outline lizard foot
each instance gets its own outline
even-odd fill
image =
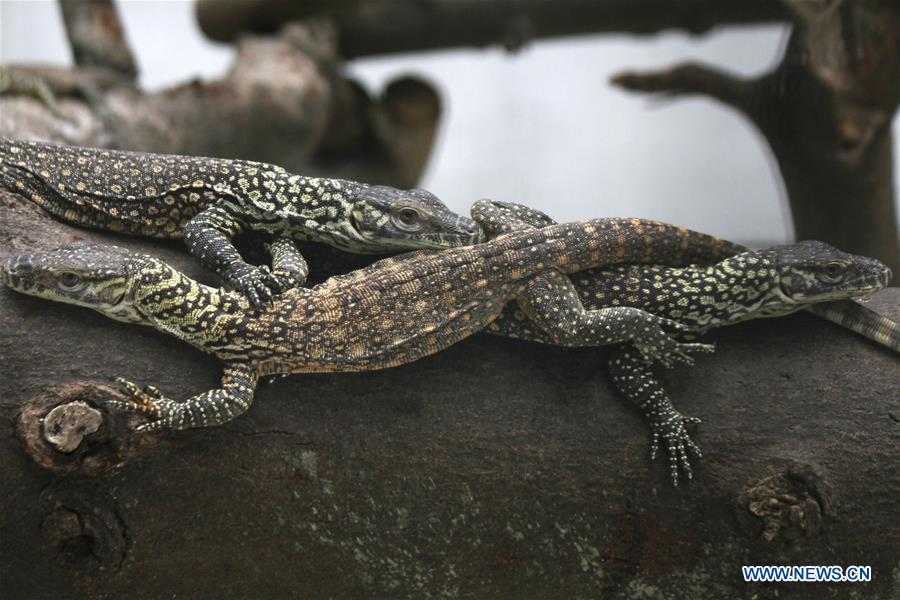
[[[648,364],[658,362],[669,369],[677,363],[692,365],[695,360],[687,353],[694,352],[710,353],[714,351],[714,346],[710,344],[694,343],[681,343],[664,331],[663,327],[673,329],[678,333],[683,333],[689,330],[688,326],[677,321],[653,315],[649,315],[645,324],[641,330],[633,336],[632,343],[640,352]]]
[[[164,397],[158,388],[149,385],[142,388],[131,382],[121,377],[117,377],[114,381],[120,386],[123,392],[128,398],[124,400],[107,400],[105,405],[127,412],[137,412],[157,418],[134,429],[138,432],[156,431],[165,428],[169,416],[176,412],[178,403],[170,399]]]
[[[692,470],[688,454],[689,452],[697,458],[702,458],[702,453],[700,449],[691,439],[684,425],[701,423],[700,418],[684,416],[670,406],[655,411],[650,416],[650,426],[652,431],[651,452],[651,460],[655,459],[662,442],[669,457],[670,473],[674,487],[679,486],[679,471],[683,472],[687,480],[692,479]]]
[[[297,287],[302,287],[305,285],[307,277],[304,273],[300,272],[290,271],[282,269],[276,269],[271,272],[273,278],[278,282],[280,291],[285,291]]]
[[[228,286],[238,291],[245,296],[255,309],[259,309],[272,302],[275,295],[284,291],[283,282],[266,266],[255,266],[245,263],[237,263],[229,271],[226,277]]]

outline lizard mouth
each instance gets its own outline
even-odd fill
[[[776,289],[776,296],[780,302],[790,305],[794,305],[798,304],[798,297],[792,294],[790,290],[785,287],[785,282],[780,282]]]

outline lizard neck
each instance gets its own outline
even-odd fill
[[[729,258],[709,267],[693,267],[675,270],[677,285],[670,289],[671,318],[682,321],[694,328],[701,331],[750,319],[787,314],[803,308],[787,300],[781,292],[779,284],[779,276],[774,264],[764,252],[747,252]]]
[[[282,204],[276,207],[262,204],[261,228],[270,229],[272,233],[298,239],[324,242],[343,250],[356,252],[370,248],[371,244],[360,235],[353,220],[354,207],[366,185],[346,180],[301,176],[279,171],[269,171],[268,176],[276,179],[275,186],[288,192],[279,200]],[[266,215],[275,212],[280,213],[280,220],[267,224]],[[248,189],[247,194],[252,198],[257,191]]]
[[[184,341],[202,350],[226,358],[230,357],[228,350],[234,348],[236,335],[250,310],[247,301],[237,293],[226,291],[201,284],[157,259],[144,257],[138,264],[132,266],[131,287],[130,293],[135,310],[143,317],[144,323]]]
[[[328,180],[331,186],[336,190],[331,196],[333,204],[331,218],[320,225],[320,231],[327,235],[326,241],[331,245],[348,252],[359,254],[377,254],[386,252],[382,248],[375,246],[359,232],[356,216],[365,204],[363,197],[369,187],[365,184],[344,180]]]

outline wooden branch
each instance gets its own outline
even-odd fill
[[[708,68],[686,65],[655,73],[627,73],[613,77],[612,82],[629,90],[707,95],[737,109],[756,125],[770,144],[785,183],[798,239],[821,239],[850,252],[877,257],[897,272],[900,267],[900,255],[893,184],[893,149],[890,126],[900,100],[900,9],[896,3],[837,1],[826,3],[801,2],[795,9],[798,20],[780,66],[772,73],[754,81],[742,81]]]
[[[694,33],[704,32],[717,25],[758,23],[787,20],[787,13],[781,3],[773,0],[680,0],[676,2],[664,0],[604,0],[594,1],[520,0],[347,0],[325,3],[319,1],[293,2],[282,0],[256,0],[241,2],[225,0],[199,0],[196,4],[198,22],[209,39],[230,43],[246,32],[270,33],[278,30],[285,22],[327,16],[335,21],[340,35],[340,55],[346,58],[396,52],[407,52],[466,46],[478,47],[499,43],[513,50],[533,39],[580,34],[620,32],[653,33],[672,28],[684,29]]]
[[[127,41],[115,6],[111,0],[59,0],[63,20],[75,63],[80,68],[88,70],[100,70],[119,77],[128,82],[134,81],[137,74],[137,67]]]
[[[631,91],[647,92],[672,97],[683,95],[703,95],[711,97],[725,104],[741,110],[747,110],[747,105],[753,96],[753,82],[735,77],[713,67],[699,64],[686,63],[667,70],[648,73],[625,72],[611,76],[610,83]]]
[[[900,546],[896,490],[900,487],[896,355],[808,315],[754,322],[716,332],[717,354],[665,375],[674,401],[685,413],[704,417],[694,437],[706,453],[690,486],[675,491],[668,485],[666,464],[648,462],[648,431],[636,412],[615,395],[604,373],[605,352],[544,347],[481,335],[412,365],[372,373],[295,376],[261,388],[250,413],[221,428],[142,438],[138,443],[101,404],[111,396],[107,378],[122,374],[180,399],[216,384],[220,370],[214,359],[153,330],[111,321],[91,311],[21,296],[0,288],[0,480],[1,582],[9,597],[129,597],[338,597],[420,598],[429,595],[548,598],[621,597],[640,590],[682,590],[689,580],[691,598],[750,597],[758,588],[740,583],[741,564],[868,564],[874,569],[865,597],[886,600],[895,593],[896,548]],[[178,247],[70,228],[50,219],[31,203],[0,190],[0,258],[81,239],[114,241],[152,252],[195,275],[203,270]],[[799,590],[796,585],[766,584],[769,592],[800,599],[843,594],[849,583],[821,584]],[[71,452],[69,422],[93,419],[96,410],[104,422]],[[878,294],[868,306],[900,319],[900,289]],[[38,421],[54,409],[65,413]]]
[[[276,37],[242,39],[234,65],[224,78],[208,82],[196,81],[149,94],[92,71],[30,67],[9,69],[21,80],[41,78],[60,98],[58,113],[30,96],[0,95],[0,137],[53,140],[79,145],[169,153],[253,159],[278,164],[294,172],[346,178],[414,188],[426,166],[441,113],[439,99],[433,87],[424,81],[405,78],[389,85],[382,98],[373,98],[356,83],[343,78],[338,69],[334,41],[317,26],[293,25]]]

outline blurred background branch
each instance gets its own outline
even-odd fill
[[[702,94],[737,109],[757,126],[770,145],[784,179],[798,239],[819,239],[854,253],[876,257],[900,273],[900,255],[893,179],[894,155],[891,124],[900,102],[900,3],[835,1],[821,3],[793,1],[795,25],[781,64],[770,75],[746,81],[703,65],[681,65],[664,71],[644,73],[621,73],[612,82],[629,90],[670,95]]]
[[[274,33],[286,22],[325,15],[334,20],[340,33],[339,51],[345,59],[388,53],[409,52],[459,47],[482,47],[498,43],[515,50],[531,40],[570,35],[625,32],[647,34],[675,28],[701,34],[716,26],[784,21],[790,15],[778,0],[574,0],[364,0],[323,1],[255,0],[236,2],[228,0],[197,0],[197,21],[204,33],[212,40],[231,43],[244,33]]]
[[[290,170],[411,187],[418,184],[432,154],[444,102],[435,86],[418,77],[399,77],[374,95],[344,73],[345,59],[376,54],[496,44],[515,49],[532,40],[589,33],[652,33],[672,28],[701,33],[717,25],[792,22],[793,30],[780,65],[768,75],[744,80],[701,65],[685,65],[657,73],[624,73],[612,81],[627,89],[675,95],[707,95],[735,108],[757,125],[771,148],[784,183],[797,237],[822,239],[847,250],[875,256],[900,271],[900,260],[893,177],[896,162],[890,128],[900,92],[897,56],[900,36],[896,2],[794,2],[727,0],[612,0],[559,2],[540,0],[427,0],[390,0],[318,2],[200,0],[196,5],[198,24],[211,39],[235,43],[238,52],[228,74],[216,80],[189,82],[156,92],[144,92],[134,87],[135,63],[111,0],[96,2],[65,1],[60,4],[77,67],[70,69],[5,67],[8,81],[25,94],[0,96],[0,133],[12,137],[36,137],[78,144],[177,153],[239,157],[278,163]],[[59,102],[46,102],[47,86],[59,96]]]

